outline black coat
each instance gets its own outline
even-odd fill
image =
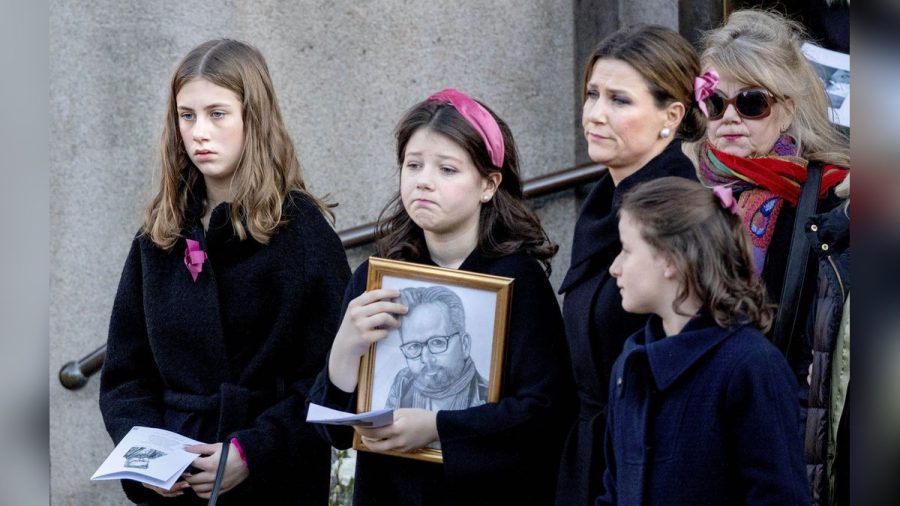
[[[462,263],[461,270],[514,278],[511,309],[500,401],[462,410],[437,412],[437,427],[444,460],[443,465],[368,452],[358,452],[353,504],[362,505],[397,505],[552,504],[559,458],[566,429],[572,421],[574,400],[561,315],[549,281],[537,261],[520,252],[499,258],[487,258],[475,251]],[[343,392],[329,380],[326,366],[310,394],[310,401],[345,411],[356,412],[356,395]],[[319,431],[334,447],[345,448],[351,446],[352,428],[321,425]],[[344,305],[365,291],[368,266],[366,261],[355,272],[345,294]],[[433,264],[427,257],[421,263]]]
[[[624,193],[643,182],[662,177],[675,176],[696,180],[695,170],[690,160],[681,152],[681,141],[675,140],[659,155],[615,186],[609,173],[599,181],[585,200],[575,228],[571,266],[558,292],[565,294],[563,311],[572,364],[580,402],[578,417],[568,436],[561,465],[556,504],[560,506],[581,506],[593,503],[595,497],[602,492],[601,482],[604,469],[603,443],[608,395],[608,380],[613,363],[621,351],[625,339],[643,326],[648,316],[626,313],[622,308],[620,294],[608,270],[621,248],[618,230],[618,210]]]
[[[195,283],[184,264],[185,240],[181,238],[169,252],[159,248],[146,236],[135,237],[127,258],[112,311],[106,357],[101,377],[100,406],[107,430],[117,444],[134,425],[163,428],[203,442],[212,443],[238,438],[248,460],[249,478],[220,498],[220,504],[326,504],[329,486],[330,450],[304,421],[306,394],[323,363],[338,326],[341,296],[350,272],[339,238],[316,207],[297,193],[284,204],[284,217],[289,221],[264,246],[251,238],[241,241],[234,235],[226,203],[214,209],[206,234],[199,222],[204,186],[199,185],[200,196],[190,205],[184,236],[200,241],[208,257]],[[131,501],[170,504],[205,504],[190,491],[178,499],[165,499],[136,482],[123,480],[123,487]]]
[[[849,481],[847,435],[847,422],[849,410],[849,398],[832,398],[833,367],[840,367],[839,378],[849,377],[849,356],[843,356],[836,346],[844,314],[845,303],[850,293],[850,228],[849,208],[842,205],[826,213],[812,217],[806,225],[807,239],[816,255],[817,279],[814,304],[807,325],[807,334],[813,353],[805,442],[808,475],[812,489],[814,503],[819,505],[842,504],[840,499],[832,502],[832,485],[836,486],[837,496],[845,498]],[[840,405],[843,415],[838,419],[835,410]],[[836,441],[830,442],[833,428],[836,432]]]

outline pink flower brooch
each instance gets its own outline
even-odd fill
[[[184,262],[195,283],[202,269],[204,263],[207,257],[206,253],[202,250],[198,241],[187,239],[187,245],[184,256]]]

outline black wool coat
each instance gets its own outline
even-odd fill
[[[307,393],[322,365],[339,324],[340,300],[350,273],[340,240],[316,206],[299,194],[290,194],[283,206],[286,221],[266,246],[249,237],[241,242],[234,233],[226,203],[214,208],[207,233],[199,223],[205,191],[200,182],[188,212],[184,237],[198,240],[208,257],[195,283],[184,263],[185,239],[181,238],[169,252],[159,248],[144,234],[135,238],[127,258],[112,311],[105,364],[101,373],[100,406],[105,425],[116,444],[136,425],[163,428],[209,444],[237,438],[248,460],[249,478],[220,497],[220,504],[326,504],[329,489],[330,449],[304,421]],[[122,480],[125,491],[131,501],[158,504],[206,504],[191,492],[175,499],[165,499],[134,481]]]
[[[598,182],[585,200],[575,228],[571,266],[558,292],[565,294],[563,312],[571,361],[580,402],[577,419],[570,429],[561,463],[556,504],[560,506],[581,506],[593,504],[594,498],[602,492],[601,482],[604,469],[603,443],[608,395],[607,385],[612,365],[621,351],[625,339],[643,326],[648,316],[627,313],[622,308],[622,301],[614,279],[609,273],[609,267],[621,249],[617,215],[623,194],[641,183],[661,177],[675,176],[696,180],[695,170],[691,161],[682,153],[680,140],[674,140],[664,151],[636,172],[614,185],[609,173]]]
[[[566,429],[571,423],[574,411],[574,392],[568,367],[563,325],[558,305],[547,277],[536,260],[521,252],[497,258],[487,258],[476,250],[459,266],[462,270],[514,278],[500,401],[462,410],[437,412],[437,427],[445,463],[439,464],[368,452],[358,452],[357,458],[354,505],[407,505],[552,504],[560,454]],[[348,394],[337,388],[329,379],[326,367],[319,376],[310,396],[311,402],[346,411],[356,412],[356,393]],[[352,427],[318,426],[321,435],[337,448],[348,448],[352,442]],[[368,266],[366,261],[355,272],[345,295],[344,306],[365,291]],[[419,263],[434,264],[429,258],[423,258]]]

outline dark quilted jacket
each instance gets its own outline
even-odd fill
[[[809,394],[805,444],[808,477],[812,488],[814,504],[831,504],[826,462],[838,452],[846,452],[847,448],[829,449],[829,430],[830,411],[837,399],[831,399],[831,373],[836,341],[841,324],[844,306],[850,290],[849,263],[850,258],[849,235],[849,206],[844,204],[826,213],[813,216],[806,225],[806,235],[817,257],[817,277],[816,294],[806,333],[813,351],[812,371]],[[848,416],[845,408],[843,416]]]

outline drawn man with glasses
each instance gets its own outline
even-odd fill
[[[399,371],[395,377],[386,404],[386,408],[420,408],[433,411],[462,409],[486,403],[487,382],[478,372],[470,356],[470,337],[465,330],[465,311],[461,299],[453,292],[445,287],[435,286],[401,289],[400,302],[410,309],[402,319],[399,331],[402,343],[400,349],[406,359],[407,367]]]

